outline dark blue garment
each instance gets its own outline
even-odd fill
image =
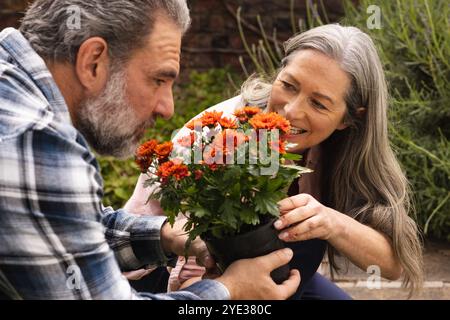
[[[308,283],[304,286],[303,291],[301,298],[303,300],[352,300],[351,296],[350,296],[344,291],[331,281],[318,273],[315,273]]]
[[[291,269],[299,269],[301,277],[301,282],[299,287],[297,291],[292,298],[296,300],[301,298],[306,286],[315,274],[323,259],[326,250],[327,242],[323,240],[317,239],[310,239],[312,240],[302,241],[286,244],[294,251],[294,256],[290,263]]]
[[[336,300],[345,300],[352,299],[345,292],[331,282],[320,275],[317,271],[323,259],[327,247],[327,243],[325,240],[317,239],[312,239],[309,240],[286,244],[294,251],[294,256],[290,263],[290,269],[299,269],[301,277],[301,283],[295,294],[290,298],[294,300],[305,299],[317,299],[321,300],[325,299]],[[293,196],[299,194],[299,182],[296,178],[289,188],[288,193],[289,196]]]

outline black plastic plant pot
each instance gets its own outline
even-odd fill
[[[285,248],[285,244],[278,238],[278,233],[273,226],[274,219],[263,225],[258,226],[253,230],[245,233],[230,237],[221,239],[206,237],[204,240],[210,252],[215,259],[219,268],[222,272],[231,264],[235,261],[240,259],[253,258],[268,254],[279,249]],[[275,283],[279,284],[288,279],[290,271],[288,263],[272,271],[271,276]]]

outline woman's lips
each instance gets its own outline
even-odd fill
[[[291,129],[289,133],[283,135],[283,138],[286,139],[290,139],[298,137],[304,136],[304,135],[309,133],[310,132],[304,129],[300,129],[296,128],[295,129]]]
[[[288,134],[296,135],[301,134],[307,132],[307,130],[302,128],[297,128],[293,127],[290,129],[290,133]]]

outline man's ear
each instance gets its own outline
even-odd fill
[[[88,94],[96,95],[103,89],[107,81],[109,66],[108,45],[104,39],[99,37],[92,37],[82,43],[78,51],[75,66],[75,72],[81,84]]]

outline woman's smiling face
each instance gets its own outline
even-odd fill
[[[291,152],[300,153],[309,148],[318,145],[326,139],[336,130],[342,130],[348,126],[343,122],[346,111],[345,95],[350,85],[350,78],[341,68],[336,61],[317,51],[308,49],[297,52],[278,75],[273,85],[268,104],[269,110],[277,112],[285,117],[290,121],[292,128],[291,133],[286,137],[288,142],[298,144],[287,151]]]

